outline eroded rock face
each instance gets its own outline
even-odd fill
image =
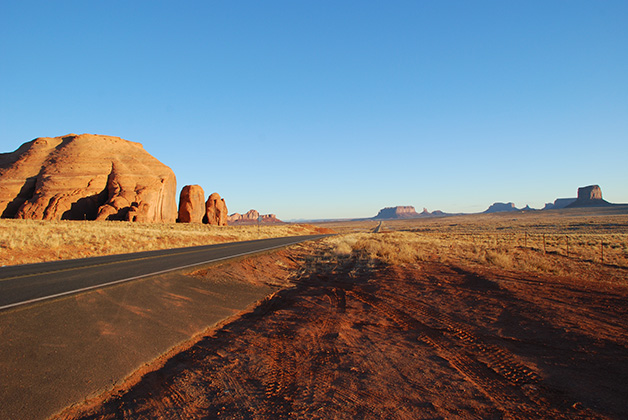
[[[582,187],[578,188],[578,195],[576,200],[572,203],[567,206],[567,208],[588,207],[593,207],[610,206],[613,204],[606,202],[608,201],[603,200],[602,195],[601,188],[597,185],[589,185],[591,186]]]
[[[253,209],[244,214],[235,213],[229,216],[228,219],[229,224],[236,225],[249,225],[258,223],[267,224],[283,224],[284,222],[277,218],[275,214],[269,214],[261,215],[257,210]]]
[[[389,207],[381,209],[378,213],[373,219],[396,219],[411,218],[415,218],[420,216],[420,214],[416,212],[415,208],[412,206],[397,206],[395,207]]]
[[[124,220],[154,222],[174,222],[177,216],[176,201],[176,179],[173,171],[144,150],[141,144],[115,137],[85,134],[79,135],[71,134],[66,136],[51,138],[39,138],[25,144],[13,153],[0,154],[0,213],[3,218],[13,218],[55,220],[63,219],[74,220]]]
[[[212,225],[223,226],[227,226],[228,222],[228,212],[226,204],[224,199],[222,199],[218,193],[212,193],[209,197],[206,203],[206,212],[205,219],[206,223]]]
[[[518,210],[512,202],[506,203],[496,202],[491,205],[484,213],[509,212],[512,211],[518,211]]]
[[[602,200],[602,195],[601,188],[597,185],[589,185],[591,186],[582,187],[578,188],[578,192],[577,199],[580,200]]]
[[[544,210],[561,209],[566,207],[576,201],[576,198],[558,198],[552,203],[546,203],[543,209]]]
[[[205,196],[202,187],[198,185],[189,185],[184,186],[180,194],[178,218],[178,221],[182,223],[202,223],[206,211],[205,204]]]
[[[236,213],[233,214],[228,216],[228,222],[231,224],[235,223],[248,221],[249,222],[253,221],[257,222],[257,221],[259,217],[259,212],[253,209],[248,211],[248,212],[244,214]]]

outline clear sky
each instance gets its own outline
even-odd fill
[[[9,152],[33,138],[85,133],[113,135],[144,144],[145,149],[175,171],[179,189],[188,184],[200,184],[208,195],[216,190],[225,198],[230,212],[245,212],[252,208],[286,219],[373,217],[381,207],[406,205],[450,212],[479,212],[498,201],[538,207],[559,197],[574,197],[579,186],[599,184],[607,201],[628,203],[628,2],[607,0],[479,1],[326,1],[322,0],[256,1],[27,1],[0,0],[0,152]]]

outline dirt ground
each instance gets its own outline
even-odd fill
[[[272,418],[527,419],[532,418],[563,419],[628,418],[628,286],[591,279],[522,273],[482,267],[471,268],[431,261],[395,266],[359,261],[354,258],[336,259],[302,248],[277,253],[276,264],[281,268],[298,271],[292,278],[276,280],[290,285],[261,302],[256,309],[192,342],[171,358],[156,361],[148,371],[139,373],[112,393],[61,414],[59,418],[85,419],[186,418]],[[251,275],[257,271],[252,259],[229,268],[235,277],[247,272],[248,281],[268,281],[268,277]],[[211,271],[195,275],[210,282]]]

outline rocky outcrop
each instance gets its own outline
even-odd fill
[[[592,185],[578,188],[577,198],[561,198],[557,199],[552,203],[546,203],[543,210],[554,210],[566,208],[593,207],[597,207],[612,206],[613,204],[608,202],[602,198],[602,192],[599,185]]]
[[[185,185],[180,194],[179,204],[178,221],[182,223],[202,223],[206,212],[205,197],[202,187],[198,185]]]
[[[222,199],[218,193],[212,193],[209,197],[206,203],[206,212],[204,222],[212,225],[223,226],[227,226],[228,222],[228,212],[226,204],[224,199]]]
[[[123,220],[153,222],[173,222],[177,219],[176,196],[176,179],[172,170],[145,151],[141,144],[115,137],[85,134],[79,135],[71,134],[61,137],[36,139],[23,145],[13,153],[0,154],[0,213],[3,218],[13,218],[55,220],[63,219],[76,220]]]
[[[234,225],[246,225],[257,224],[258,222],[262,224],[281,224],[286,223],[277,218],[275,214],[269,214],[261,215],[257,210],[253,209],[244,214],[235,213],[229,216],[228,219],[229,224]]]
[[[560,209],[564,208],[576,201],[576,198],[558,198],[552,203],[546,203],[543,209],[543,210]]]
[[[373,219],[400,219],[413,218],[420,217],[420,214],[416,212],[415,208],[412,206],[398,206],[394,207],[389,207],[381,209],[378,213]]]
[[[483,213],[507,212],[512,211],[518,211],[518,210],[512,202],[507,203],[503,203],[497,202],[493,204]]]
[[[603,201],[601,189],[598,185],[589,185],[591,186],[582,187],[578,188],[578,195],[576,200],[572,203],[567,206],[567,208],[588,207],[595,207],[608,206],[612,204],[604,200]]]
[[[260,215],[257,210],[251,209],[247,213],[243,214],[238,213],[234,213],[228,216],[228,221],[230,224],[237,223],[242,223],[247,221],[250,222],[257,222]]]
[[[601,188],[597,185],[589,185],[591,186],[582,187],[578,188],[577,200],[584,201],[589,201],[602,200],[602,195]]]

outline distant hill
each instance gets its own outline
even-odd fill
[[[564,208],[576,201],[576,198],[558,198],[552,203],[546,203],[544,208],[542,210],[560,209]]]
[[[244,214],[234,213],[228,216],[228,223],[231,225],[248,225],[257,224],[259,220],[260,224],[281,224],[285,223],[277,218],[275,214],[270,214],[262,215],[256,210],[253,209]]]
[[[378,213],[373,219],[379,220],[382,219],[404,219],[420,217],[420,214],[416,212],[415,208],[412,206],[397,206],[395,207],[388,207],[381,209]]]
[[[577,198],[558,198],[552,203],[546,203],[543,210],[554,210],[566,208],[598,207],[613,206],[614,204],[608,202],[602,198],[601,188],[597,185],[590,185],[588,186],[578,188],[578,194]]]
[[[487,213],[506,212],[519,211],[512,202],[506,203],[497,202],[493,204],[488,208],[488,209],[483,212]]]
[[[612,204],[604,200],[603,201],[601,189],[598,185],[589,185],[591,186],[582,187],[578,188],[578,196],[576,200],[570,204],[565,207],[567,208],[594,207],[612,206]]]
[[[375,220],[398,219],[407,219],[427,217],[431,217],[446,216],[447,214],[439,210],[430,213],[425,207],[421,213],[416,212],[415,208],[412,206],[397,206],[395,207],[387,207],[380,210],[376,216],[371,219]]]

